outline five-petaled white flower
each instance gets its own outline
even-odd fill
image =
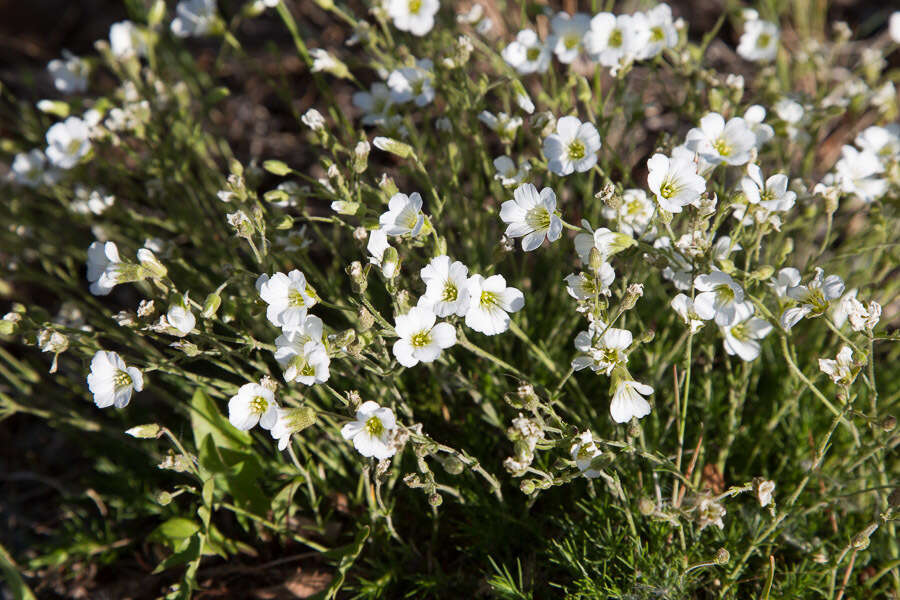
[[[394,455],[396,450],[391,443],[392,435],[397,426],[394,414],[390,408],[382,407],[373,401],[366,401],[357,409],[355,421],[345,424],[340,431],[344,439],[352,440],[355,447],[363,457],[373,457],[379,460],[385,459]]]
[[[377,82],[372,84],[369,91],[362,91],[354,93],[352,100],[353,105],[360,109],[365,113],[361,121],[363,125],[372,125],[383,124],[390,115],[394,101],[391,91],[385,83]]]
[[[695,310],[693,302],[690,297],[682,293],[678,293],[671,301],[671,306],[681,318],[690,328],[690,332],[694,333],[704,326],[705,321],[698,316]]]
[[[602,210],[602,215],[606,218],[615,221],[619,232],[639,239],[646,234],[650,237],[652,233],[651,222],[656,207],[643,189],[626,189],[623,193],[621,203],[617,209],[605,205]]]
[[[234,427],[242,431],[246,431],[258,424],[264,429],[269,430],[276,424],[278,407],[271,389],[257,383],[247,383],[240,387],[237,394],[231,397],[228,404],[229,420]]]
[[[842,150],[842,157],[835,165],[835,178],[842,191],[856,196],[866,203],[870,203],[884,195],[888,188],[888,181],[881,176],[885,168],[878,156],[870,151],[860,151],[849,145],[843,145]]]
[[[573,62],[578,56],[581,50],[583,39],[590,27],[592,17],[583,13],[577,13],[573,15],[563,12],[555,14],[551,21],[552,39],[555,40],[552,45],[557,58],[561,63],[568,64]]]
[[[443,350],[456,344],[456,331],[453,326],[445,322],[435,324],[436,316],[428,305],[420,305],[410,309],[407,314],[397,316],[395,320],[395,330],[399,338],[393,345],[393,353],[400,364],[406,367],[411,367],[421,362],[429,363],[435,361],[440,355]]]
[[[652,394],[654,390],[651,386],[632,380],[623,378],[618,380],[610,405],[610,412],[613,419],[616,423],[626,423],[634,417],[639,419],[651,413],[651,406],[644,396]]]
[[[87,89],[89,70],[88,62],[66,50],[62,49],[62,59],[51,60],[47,65],[47,69],[57,90],[65,94],[80,93]]]
[[[47,157],[54,166],[61,169],[70,169],[77,165],[80,161],[91,150],[90,133],[89,127],[83,120],[75,116],[71,116],[65,120],[55,124],[49,128],[46,134],[47,147],[45,152]]]
[[[388,0],[386,7],[395,27],[402,31],[408,32],[416,36],[425,36],[434,26],[434,18],[440,7],[439,0]]]
[[[740,117],[731,118],[726,122],[721,114],[713,112],[704,116],[700,121],[700,127],[689,130],[686,137],[685,146],[690,150],[697,153],[705,160],[714,165],[722,163],[729,165],[740,165],[749,162],[751,155],[751,150],[756,146],[756,135],[750,128],[744,119]]]
[[[738,307],[744,303],[744,291],[730,275],[714,269],[711,273],[697,276],[694,281],[695,288],[700,291],[695,297],[693,303],[694,310],[701,319],[707,320],[714,319],[718,326],[728,326],[735,322]]]
[[[40,185],[51,184],[55,182],[58,173],[48,167],[46,158],[43,152],[38,149],[33,149],[28,152],[16,154],[11,165],[11,177],[17,183],[29,187],[36,187]]]
[[[315,423],[316,419],[316,414],[314,410],[306,406],[294,408],[290,408],[276,407],[276,421],[269,431],[272,438],[278,441],[278,447],[279,451],[285,450],[290,442],[291,436]]]
[[[181,337],[188,335],[192,330],[196,323],[196,319],[191,310],[189,297],[187,293],[182,297],[179,297],[168,309],[166,316],[168,322]]]
[[[584,172],[593,168],[597,161],[597,152],[601,146],[601,141],[598,131],[592,123],[588,122],[582,123],[577,117],[568,116],[560,118],[557,122],[556,133],[547,136],[543,143],[543,152],[548,161],[548,167],[553,173],[563,176],[576,172]]]
[[[493,178],[500,180],[501,184],[506,187],[516,186],[524,182],[528,177],[531,170],[531,164],[523,160],[517,169],[515,162],[509,157],[504,155],[494,159],[493,164],[497,172]]]
[[[296,381],[309,386],[327,381],[330,376],[330,359],[324,345],[319,341],[305,341],[309,337],[304,331],[293,330],[284,333],[276,339],[275,359],[284,370],[284,378],[286,382]]]
[[[617,16],[606,12],[600,12],[592,18],[590,24],[590,30],[584,35],[584,42],[585,48],[592,59],[602,65],[616,69],[620,66],[632,61],[636,58],[639,45],[642,41],[638,37],[635,20],[631,15],[623,14]]]
[[[835,359],[819,359],[818,361],[820,370],[829,376],[835,384],[847,386],[852,382],[856,375],[858,368],[854,363],[852,354],[852,349],[845,344],[840,350]]]
[[[95,295],[108,295],[118,282],[122,264],[116,244],[110,241],[104,243],[96,241],[89,246],[87,254],[87,278],[90,283],[90,292]]]
[[[785,174],[776,174],[763,181],[761,169],[756,164],[747,164],[747,175],[741,179],[741,188],[749,203],[760,206],[769,211],[786,211],[794,206],[796,199],[796,193],[787,190],[788,178]]]
[[[265,273],[256,280],[256,287],[262,300],[268,304],[267,311],[267,318],[275,326],[282,326],[289,322],[300,323],[306,317],[307,309],[316,303],[316,299],[312,290],[309,286],[303,273],[298,270],[292,270],[286,275],[280,272],[275,272],[271,277]]]
[[[147,36],[145,31],[130,21],[121,21],[110,26],[109,36],[111,53],[117,58],[122,59],[138,56],[145,56],[147,53]]]
[[[133,391],[143,391],[143,377],[141,371],[134,367],[128,367],[119,355],[114,352],[101,350],[96,352],[91,362],[91,371],[87,378],[89,388],[93,395],[95,404],[100,408],[105,408],[113,405],[117,408],[123,408],[128,405]]]
[[[781,324],[786,329],[790,329],[798,322],[806,316],[817,317],[826,312],[833,301],[841,297],[845,288],[843,280],[838,275],[830,275],[825,278],[823,269],[816,267],[813,279],[806,285],[799,285],[788,288],[787,295],[791,298],[798,301],[800,305],[786,309],[781,317]]]
[[[382,229],[387,236],[401,236],[409,233],[412,237],[418,236],[424,223],[424,216],[421,210],[423,202],[422,197],[417,191],[408,196],[402,193],[398,193],[392,196],[388,205],[389,210],[380,216],[379,221]]]
[[[724,345],[726,352],[730,355],[737,355],[744,361],[749,362],[755,360],[760,354],[760,341],[771,332],[772,326],[765,320],[754,316],[754,310],[751,303],[746,302],[737,305],[735,309],[735,316],[732,324],[721,327],[724,338]]]
[[[520,290],[512,287],[507,287],[505,279],[500,275],[495,275],[485,278],[478,273],[469,278],[467,286],[470,297],[470,304],[465,316],[465,322],[467,326],[476,331],[489,335],[496,335],[505,331],[509,328],[510,321],[509,312],[516,312],[524,308],[524,296]]]
[[[181,0],[176,7],[176,16],[171,23],[170,27],[173,34],[179,37],[200,36],[206,35],[212,32],[217,21],[215,0]]]
[[[577,467],[586,478],[595,478],[600,476],[601,471],[591,468],[592,461],[603,453],[598,449],[589,430],[577,435],[571,448],[570,452],[571,456]]]
[[[468,268],[461,261],[452,261],[447,255],[441,255],[432,259],[428,265],[421,269],[420,274],[426,285],[426,292],[418,301],[418,306],[428,306],[439,317],[446,317],[451,315],[464,316],[469,306],[470,298],[467,286],[468,274]]]
[[[516,39],[507,46],[502,52],[503,59],[521,74],[528,74],[536,72],[543,73],[547,70],[550,64],[550,55],[551,49],[539,39],[538,35],[533,30],[525,29],[517,34]]]
[[[412,100],[416,106],[422,107],[433,101],[435,94],[432,83],[434,76],[432,72],[433,62],[429,59],[421,59],[416,61],[416,65],[412,67],[404,67],[391,72],[387,80],[387,85],[391,92],[391,96],[394,102],[403,104]]]
[[[575,343],[576,348],[584,354],[575,357],[572,362],[573,369],[578,370],[589,367],[595,372],[610,375],[614,368],[627,365],[628,359],[627,351],[633,341],[633,336],[630,331],[611,327],[606,327],[601,323],[596,323],[587,331],[582,331],[576,336]],[[596,334],[602,331],[602,335],[595,342]]]
[[[780,31],[776,24],[763,20],[755,19],[746,23],[736,52],[743,58],[750,61],[765,62],[772,61],[776,57]]]
[[[662,209],[672,213],[681,212],[683,207],[698,201],[706,189],[706,180],[697,173],[697,166],[691,155],[685,152],[674,153],[671,158],[659,153],[653,155],[648,161],[648,186]]]
[[[556,212],[556,195],[551,188],[543,188],[539,193],[534,185],[527,183],[518,187],[514,192],[514,200],[505,201],[501,206],[500,215],[501,220],[508,224],[505,234],[510,238],[522,237],[522,249],[527,252],[537,249],[543,243],[544,239],[553,242],[559,239],[563,227],[562,222]]]
[[[645,13],[638,12],[633,15],[634,25],[636,29],[638,41],[636,50],[638,59],[649,59],[659,54],[665,48],[672,48],[678,43],[678,32],[674,23],[670,6],[665,3],[660,3]]]

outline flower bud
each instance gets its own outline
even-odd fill
[[[366,291],[367,285],[366,273],[363,269],[362,264],[358,261],[353,261],[346,269],[346,271],[350,277],[353,291],[360,294]]]
[[[404,290],[400,290],[396,295],[395,299],[397,304],[398,310],[398,314],[405,314],[409,312],[410,308],[410,296],[408,291]]]
[[[409,158],[410,156],[414,156],[413,148],[409,145],[394,139],[382,136],[374,137],[373,143],[376,148],[393,154],[401,158]]]
[[[397,250],[392,246],[390,246],[384,251],[381,266],[383,275],[388,279],[393,279],[397,274],[399,270],[399,256]]]
[[[591,270],[595,276],[599,276],[601,270],[604,263],[602,255],[600,251],[597,247],[592,247],[589,254],[589,265]]]
[[[639,511],[642,515],[647,516],[654,514],[656,509],[654,503],[649,497],[644,496],[640,498],[638,505]]]
[[[364,172],[368,165],[368,158],[370,151],[370,144],[364,140],[359,142],[358,142],[354,149],[353,155],[352,166],[355,172],[360,174]]]
[[[165,506],[171,503],[174,498],[172,494],[166,491],[161,491],[157,496],[156,500],[160,505]]]
[[[397,194],[399,190],[398,189],[393,179],[386,174],[381,174],[383,175],[379,178],[378,185],[381,190],[387,197],[391,197]]]
[[[870,536],[878,527],[878,523],[873,523],[868,526],[862,531],[857,534],[852,538],[851,543],[852,547],[857,550],[864,550],[870,545]]]
[[[10,335],[14,333],[18,326],[18,325],[22,318],[20,314],[15,312],[8,312],[0,322],[0,335]]]
[[[884,432],[889,432],[893,431],[897,423],[897,419],[893,415],[889,415],[883,419],[881,423],[881,427]]]
[[[221,297],[216,291],[208,295],[204,302],[201,316],[207,319],[211,318],[215,316],[222,302]]]
[[[641,432],[641,428],[637,418],[633,418],[629,423],[627,430],[627,434],[629,437],[636,438],[640,436]]]
[[[364,307],[360,307],[358,313],[358,329],[360,333],[365,332],[369,330],[374,323],[375,319],[371,312]]]
[[[629,310],[634,307],[637,301],[643,294],[643,284],[630,284],[626,291],[626,295],[622,302],[623,308],[625,310]]]
[[[158,424],[152,423],[150,424],[146,424],[133,427],[125,431],[125,433],[133,437],[141,439],[159,438],[162,434],[162,430]]]
[[[156,257],[152,251],[146,248],[140,248],[137,253],[137,258],[139,259],[141,266],[148,271],[153,278],[160,279],[166,277],[167,273],[167,269]]]
[[[523,493],[527,495],[532,495],[535,491],[535,481],[532,479],[525,479],[520,484],[520,488]]]
[[[458,475],[462,473],[464,469],[464,465],[462,461],[454,456],[450,455],[441,459],[441,463],[445,471],[449,474],[454,475]]]
[[[441,495],[437,493],[432,493],[434,494],[429,495],[428,500],[430,505],[435,508],[439,507],[442,504],[443,500]]]
[[[724,548],[720,548],[717,552],[715,558],[715,563],[718,565],[722,565],[727,564],[730,560],[730,554],[728,550]]]

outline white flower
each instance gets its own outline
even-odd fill
[[[521,162],[518,168],[513,160],[507,156],[501,156],[493,159],[493,164],[497,172],[493,178],[500,180],[501,184],[506,187],[510,187],[518,185],[524,182],[529,176],[531,169],[531,165],[526,161]]]
[[[75,197],[69,205],[69,209],[74,213],[86,215],[89,214],[100,215],[115,203],[115,196],[106,193],[104,189],[100,188],[92,190],[81,184],[76,184],[74,191]]]
[[[885,159],[892,159],[900,157],[900,124],[896,123],[892,123],[884,127],[876,126],[870,126],[858,134],[854,141],[857,146],[864,152],[868,152]]]
[[[843,281],[838,275],[830,275],[825,277],[822,269],[817,267],[813,278],[806,286],[800,285],[788,288],[787,295],[798,301],[801,305],[786,309],[781,318],[781,324],[786,329],[790,329],[803,318],[807,316],[817,317],[825,313],[833,302],[843,294],[845,286]]]
[[[78,93],[84,92],[87,88],[89,71],[88,62],[64,49],[62,53],[62,59],[51,60],[47,65],[47,69],[57,90],[65,94]]]
[[[633,20],[637,35],[637,58],[642,60],[652,58],[657,55],[665,48],[672,48],[676,46],[678,41],[678,33],[673,20],[670,5],[661,2],[645,13],[638,12],[633,15]]]
[[[512,287],[507,287],[505,279],[500,275],[493,275],[486,279],[477,273],[468,279],[467,288],[471,299],[469,308],[465,316],[466,325],[476,331],[489,335],[496,335],[508,330],[510,321],[509,312],[517,312],[524,307],[524,296],[520,290]]]
[[[384,83],[378,82],[372,84],[368,92],[364,91],[354,93],[352,99],[353,105],[360,109],[365,113],[361,121],[363,125],[372,125],[383,124],[390,114],[394,102],[391,91]]]
[[[537,249],[547,238],[551,243],[560,237],[562,229],[562,222],[556,212],[556,196],[551,188],[543,188],[539,194],[535,185],[527,183],[518,187],[514,192],[514,200],[505,201],[501,206],[500,215],[501,220],[508,224],[505,234],[510,238],[522,237],[522,249],[527,252]]]
[[[762,20],[757,19],[746,22],[741,38],[736,52],[743,58],[749,61],[766,62],[773,60],[776,56],[780,31],[776,24]]]
[[[846,292],[837,302],[833,302],[829,310],[829,315],[836,327],[840,329],[847,323],[852,304],[857,297],[858,289],[854,288]],[[798,276],[795,286],[800,284],[800,280]]]
[[[432,83],[434,76],[432,72],[433,64],[430,59],[421,59],[416,61],[416,67],[405,67],[391,72],[387,80],[387,85],[390,90],[393,101],[397,103],[405,103],[413,100],[416,106],[422,107],[433,101],[435,94]]]
[[[517,34],[516,39],[507,46],[502,52],[503,59],[520,74],[541,73],[546,72],[550,64],[550,50],[549,46],[540,41],[537,34],[532,30],[524,29]]]
[[[133,391],[143,391],[143,380],[142,373],[136,367],[127,367],[125,363],[117,353],[101,350],[96,352],[91,362],[91,371],[87,378],[89,388],[93,395],[95,404],[100,408],[105,408],[113,405],[117,408],[123,408],[128,405]]]
[[[656,153],[648,161],[648,186],[662,209],[672,213],[681,212],[682,207],[698,201],[706,189],[706,180],[697,173],[696,163],[685,153],[676,153],[670,158],[662,154]]]
[[[690,297],[682,293],[678,293],[673,299],[670,304],[675,311],[690,328],[690,332],[694,333],[704,326],[705,322],[696,313],[693,302]]]
[[[470,300],[467,284],[468,276],[468,268],[460,261],[451,262],[450,258],[444,254],[431,259],[430,263],[421,270],[420,275],[426,285],[426,292],[418,301],[418,306],[427,306],[439,317],[446,317],[451,315],[464,316],[468,309]]]
[[[882,312],[882,308],[878,302],[870,301],[868,308],[854,297],[848,299],[845,306],[845,309],[848,315],[852,330],[857,332],[866,331],[872,331],[879,321]]]
[[[303,430],[316,422],[316,414],[314,410],[305,406],[295,408],[288,408],[276,407],[276,421],[269,431],[272,438],[278,441],[278,448],[281,452],[286,449],[293,434]]]
[[[651,412],[651,406],[644,397],[654,392],[653,387],[633,380],[620,379],[617,385],[610,404],[610,412],[613,419],[616,423],[625,423],[630,421],[633,417],[642,418]]]
[[[87,278],[90,283],[90,292],[95,295],[108,295],[115,285],[120,282],[119,277],[122,265],[116,244],[110,241],[104,243],[96,241],[89,246],[87,254]]]
[[[523,122],[522,117],[514,117],[505,112],[501,112],[496,115],[487,111],[483,111],[478,115],[478,119],[493,131],[497,132],[500,137],[504,139],[512,139],[516,132]]]
[[[308,51],[313,61],[311,68],[311,72],[315,73],[320,72],[326,72],[340,78],[346,78],[349,72],[346,65],[325,49],[317,48],[310,48]]]
[[[662,272],[664,279],[672,281],[677,289],[685,291],[690,290],[692,286],[692,279],[693,267],[690,261],[681,254],[673,249],[671,239],[667,236],[662,236],[653,242],[654,248],[663,250],[668,263]]]
[[[637,238],[651,234],[649,230],[655,209],[655,205],[648,197],[645,191],[640,189],[627,189],[623,192],[622,201],[617,209],[607,206],[603,207],[602,214],[606,219],[615,220],[618,232]]]
[[[397,29],[408,32],[416,36],[424,36],[434,27],[434,18],[440,6],[439,0],[388,0],[386,4],[387,12]]]
[[[147,48],[146,33],[136,25],[130,21],[121,21],[111,25],[109,35],[111,53],[117,58],[122,59],[138,56],[145,56],[147,53]]]
[[[392,349],[394,355],[400,364],[409,368],[421,362],[429,363],[435,361],[440,355],[442,350],[455,345],[456,341],[456,332],[454,326],[444,322],[435,324],[436,318],[435,314],[428,305],[420,305],[410,309],[409,313],[395,317],[395,330],[400,339],[395,342]]]
[[[750,204],[758,205],[769,211],[788,211],[794,206],[796,199],[796,193],[787,190],[788,182],[787,176],[783,174],[776,174],[771,176],[763,182],[762,172],[758,166],[752,163],[747,165],[747,175],[741,179],[741,189]]]
[[[766,116],[766,112],[765,108],[759,105],[752,105],[744,113],[743,118],[750,129],[754,134],[756,138],[755,146],[759,149],[766,143],[774,137],[774,131],[772,127],[764,122]]]
[[[48,185],[54,183],[57,177],[55,172],[48,167],[46,158],[43,152],[37,149],[34,149],[28,152],[16,154],[11,165],[11,178],[17,183],[29,187],[36,187],[40,185]]]
[[[237,394],[231,397],[228,404],[229,420],[234,427],[242,431],[246,431],[258,424],[264,429],[269,430],[275,425],[277,418],[278,405],[275,401],[273,391],[257,383],[247,383],[240,387]]]
[[[685,146],[690,150],[699,154],[705,160],[714,165],[721,163],[729,165],[740,165],[749,162],[751,155],[751,150],[756,146],[756,135],[742,117],[735,117],[725,122],[724,118],[718,113],[713,112],[706,115],[700,120],[700,127],[689,130],[686,137]]]
[[[583,39],[591,24],[591,17],[583,13],[577,13],[571,16],[567,13],[559,12],[551,19],[551,28],[554,42],[553,49],[559,61],[565,64],[572,63],[578,56],[581,50]]]
[[[900,11],[895,11],[890,15],[889,20],[889,24],[888,29],[890,38],[892,39],[894,43],[900,44]]]
[[[168,310],[166,316],[168,322],[178,333],[180,338],[187,335],[193,330],[196,323],[196,319],[190,308],[189,298],[187,292],[183,298],[178,298],[179,301],[171,305]]]
[[[593,124],[588,122],[582,123],[577,117],[567,116],[557,120],[556,132],[545,138],[543,145],[543,152],[548,161],[548,168],[557,175],[567,175],[573,172],[584,172],[590,170],[597,162],[597,152],[601,146],[600,136]]]
[[[787,297],[787,290],[800,285],[801,277],[799,272],[796,268],[788,267],[780,270],[775,278],[772,279],[768,284],[779,298],[783,298]]]
[[[202,36],[212,32],[217,21],[215,0],[181,0],[176,7],[176,16],[171,23],[171,30],[177,37]]]
[[[284,370],[284,378],[286,382],[296,381],[311,386],[317,383],[323,383],[329,379],[330,373],[330,360],[327,351],[321,341],[307,341],[309,336],[303,330],[291,330],[284,333],[276,339],[276,350],[274,354],[275,359]]]
[[[714,319],[718,326],[727,326],[733,324],[738,314],[737,310],[744,302],[744,291],[731,276],[721,271],[713,270],[711,273],[697,276],[694,281],[695,288],[701,292],[694,297],[694,310],[701,319],[707,320]]]
[[[818,360],[820,370],[831,378],[834,383],[840,385],[849,385],[854,379],[857,369],[853,361],[852,351],[849,346],[843,345],[836,357],[836,360],[830,359],[820,359]]]
[[[298,270],[292,270],[286,275],[280,272],[275,272],[271,277],[265,273],[257,279],[255,286],[262,300],[268,304],[267,311],[267,318],[275,326],[282,326],[289,322],[300,323],[305,317],[308,309],[314,305],[316,301],[303,273]]]
[[[771,332],[772,326],[765,320],[755,317],[752,304],[748,302],[736,305],[734,322],[721,328],[724,338],[724,346],[728,355],[737,355],[744,361],[749,362],[755,360],[760,354],[760,345],[758,341],[762,339]]]
[[[886,193],[888,185],[886,180],[879,177],[884,171],[884,166],[876,154],[866,151],[860,151],[849,145],[843,145],[842,150],[842,156],[835,166],[835,177],[842,191],[856,196],[866,203],[870,203],[878,199]]]
[[[573,460],[578,468],[585,477],[590,478],[595,478],[601,475],[601,471],[591,468],[592,460],[603,453],[597,448],[590,431],[586,431],[576,437],[570,451]]]
[[[639,40],[635,22],[632,16],[624,14],[616,16],[610,13],[602,12],[593,17],[590,22],[590,29],[584,36],[584,46],[591,58],[602,65],[613,69],[632,61],[637,53]]]
[[[698,519],[701,531],[710,525],[715,525],[720,529],[724,528],[723,517],[728,513],[722,504],[714,499],[707,491],[704,496],[700,498],[697,504],[698,514]]]
[[[586,265],[590,263],[590,253],[593,248],[597,248],[603,261],[607,261],[611,256],[637,244],[631,236],[604,228],[599,228],[592,231],[587,221],[582,221],[582,225],[589,233],[580,233],[575,236],[574,245],[577,253],[582,262]]]
[[[352,440],[355,447],[363,457],[373,457],[379,460],[387,459],[395,454],[396,450],[391,443],[392,434],[397,427],[395,416],[391,409],[380,407],[375,401],[367,401],[360,406],[356,413],[356,421],[345,424],[340,431],[344,439]]]
[[[606,327],[601,323],[595,323],[586,331],[579,332],[575,340],[575,347],[583,354],[572,360],[572,369],[579,370],[589,367],[595,372],[610,375],[615,367],[624,367],[628,361],[628,356],[626,352],[633,342],[633,337],[631,331],[610,327]],[[600,331],[604,332],[595,342],[596,336]]]
[[[757,497],[761,507],[764,507],[768,505],[772,502],[774,490],[776,486],[775,482],[770,480],[761,480],[756,486]]]
[[[302,122],[313,131],[318,132],[323,130],[325,125],[325,121],[323,116],[318,110],[311,108],[304,113],[301,118]]]
[[[398,193],[391,197],[388,206],[389,210],[380,216],[379,221],[382,229],[387,236],[401,236],[409,233],[412,237],[418,236],[424,224],[424,215],[421,210],[423,202],[421,196],[417,191],[408,196],[402,193]]]
[[[47,157],[54,166],[63,169],[71,169],[91,150],[90,132],[85,122],[78,117],[72,116],[63,121],[55,124],[48,129],[46,136],[47,148],[45,152]]]
[[[369,235],[369,239],[367,245],[367,250],[370,254],[369,262],[380,267],[384,276],[388,279],[392,279],[397,273],[398,262],[394,260],[385,260],[384,256],[387,249],[391,247],[387,240],[387,236],[382,229],[372,231]]]
[[[578,300],[592,300],[597,294],[610,295],[609,287],[615,279],[615,271],[609,263],[602,262],[596,278],[585,273],[575,274],[570,274],[564,278],[567,285],[567,293],[574,298]]]

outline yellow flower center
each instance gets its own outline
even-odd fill
[[[551,216],[548,210],[543,206],[538,206],[531,209],[526,213],[525,222],[535,231],[540,231],[549,229],[551,221]]]
[[[668,199],[672,198],[677,192],[677,188],[672,181],[665,181],[660,188],[660,194],[663,198]]]
[[[118,370],[114,377],[114,385],[117,390],[126,387],[131,386],[133,383],[132,377],[124,370]]]
[[[540,55],[540,48],[532,47],[527,49],[526,53],[526,57],[528,61],[535,61]]]
[[[458,296],[458,290],[456,285],[451,281],[446,281],[441,298],[442,302],[453,302],[457,300]]]
[[[376,416],[372,416],[366,421],[365,426],[366,432],[373,437],[380,437],[383,433],[385,428],[381,420]]]
[[[730,155],[733,149],[727,142],[725,139],[720,137],[713,144],[714,148],[720,156],[726,157]]]
[[[576,34],[567,34],[564,38],[564,45],[567,50],[575,49],[579,44],[582,38]]]
[[[298,307],[305,306],[305,302],[303,296],[299,290],[294,289],[290,289],[288,293],[288,299],[290,307]]]
[[[422,7],[422,0],[409,0],[408,7],[410,14],[418,14]]]
[[[608,45],[615,48],[621,47],[623,40],[623,35],[621,30],[615,28],[610,35]]]
[[[256,396],[251,400],[249,404],[251,412],[255,414],[261,415],[267,411],[268,405],[268,401],[264,397],[260,396]]]
[[[579,160],[585,157],[586,149],[582,142],[578,140],[574,140],[569,144],[568,151],[568,155],[570,160]]]
[[[499,299],[497,294],[493,292],[487,291],[482,291],[480,298],[480,305],[485,308],[489,308],[494,306],[498,304]]]
[[[769,34],[763,33],[758,36],[756,43],[757,48],[766,48],[771,44],[772,38]]]
[[[427,346],[431,343],[432,339],[430,334],[430,330],[424,330],[424,329],[412,335],[410,341],[412,346],[416,348],[422,348]]]

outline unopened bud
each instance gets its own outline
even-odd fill
[[[636,438],[640,436],[641,432],[641,428],[639,423],[637,419],[633,418],[629,423],[627,430],[627,434],[629,437]]]
[[[383,253],[381,266],[383,275],[388,279],[393,279],[397,274],[399,270],[399,255],[397,249],[390,245]]]
[[[368,331],[373,326],[375,319],[371,312],[364,307],[360,307],[358,313],[358,331],[362,333]]]
[[[0,322],[0,334],[5,335],[10,335],[15,332],[22,318],[20,314],[15,312],[8,312]]]
[[[358,261],[353,261],[346,269],[346,271],[351,278],[352,287],[355,293],[363,293],[367,287],[367,282],[366,275],[361,263]]]
[[[382,174],[378,182],[378,185],[381,190],[386,196],[391,197],[397,194],[399,190],[398,189],[393,179],[386,174]]]
[[[877,523],[871,524],[865,529],[854,536],[851,541],[852,547],[857,550],[864,550],[870,545],[870,536],[878,527]]]
[[[410,156],[414,156],[413,148],[409,145],[394,139],[382,136],[374,137],[373,143],[376,148],[390,153],[402,158],[409,158]]]
[[[730,560],[730,554],[728,550],[724,548],[720,548],[716,553],[715,560],[716,564],[721,565],[727,564]]]
[[[439,507],[442,504],[443,500],[441,495],[437,493],[434,493],[429,496],[428,500],[430,505],[435,508]]]
[[[171,503],[174,497],[172,494],[166,491],[161,491],[157,496],[157,501],[160,505],[165,506]]]
[[[396,301],[398,309],[398,314],[405,314],[409,312],[410,308],[410,296],[408,291],[404,290],[400,290],[396,296]]]
[[[201,315],[207,319],[211,318],[215,316],[222,302],[221,297],[218,293],[214,292],[207,296],[204,303]]]
[[[592,247],[589,254],[589,265],[591,270],[594,274],[599,276],[602,267],[604,263],[602,255],[600,251],[597,247]]]
[[[365,171],[368,165],[368,158],[370,151],[370,144],[364,140],[358,143],[354,148],[352,166],[354,171],[361,174]]]
[[[643,294],[643,284],[630,284],[626,291],[626,295],[622,302],[623,310],[629,310],[634,307],[637,301]]]
[[[137,257],[144,268],[150,272],[151,276],[158,279],[166,277],[167,273],[167,269],[156,257],[152,251],[146,248],[141,248],[137,253]]]
[[[897,419],[893,415],[889,415],[882,420],[881,425],[882,431],[889,432],[893,431],[897,423]]]
[[[523,493],[527,495],[532,495],[535,491],[535,481],[532,479],[525,479],[520,484],[520,488]]]
[[[638,505],[639,511],[642,515],[647,516],[654,514],[656,509],[654,502],[648,497],[645,496],[640,498]]]
[[[444,457],[441,461],[442,466],[446,472],[452,475],[458,475],[462,473],[464,469],[464,465],[461,460],[454,456],[450,455],[451,456]]]
[[[152,423],[137,426],[127,429],[125,433],[133,437],[142,439],[157,438],[163,434],[158,424]]]
[[[339,348],[345,348],[349,345],[355,340],[356,336],[355,330],[351,329],[346,329],[337,335],[334,339],[334,344]]]

